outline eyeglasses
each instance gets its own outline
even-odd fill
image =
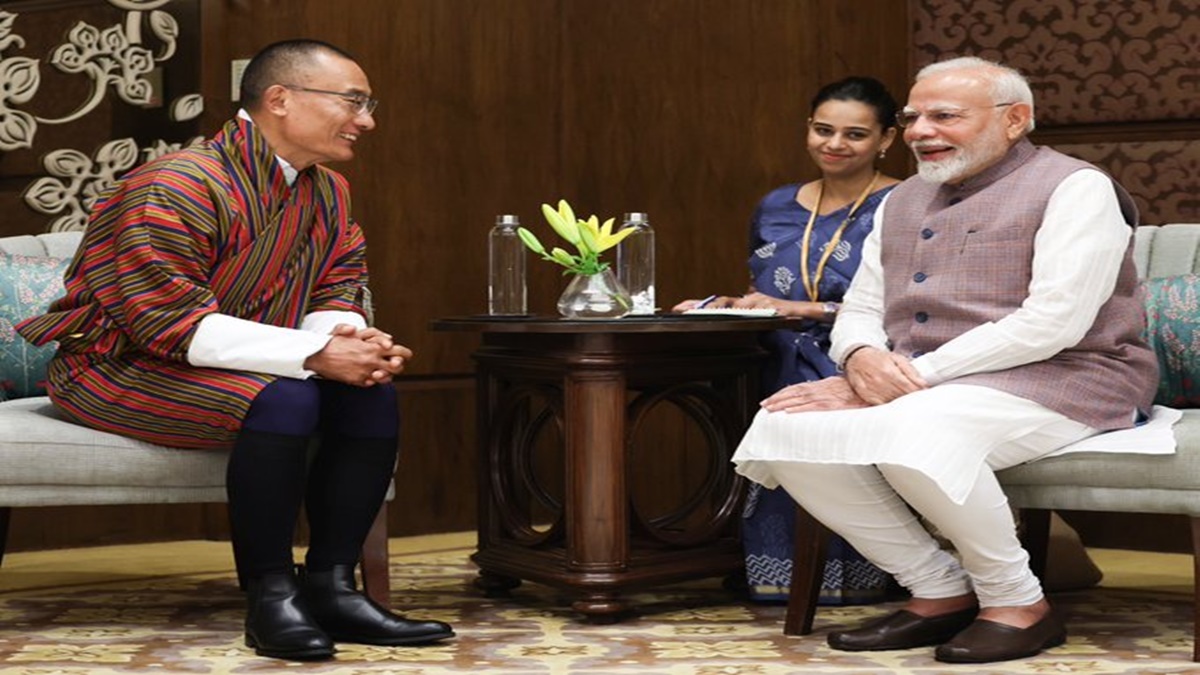
[[[365,114],[369,115],[373,114],[379,104],[378,100],[361,93],[343,92],[310,88],[294,85],[283,84],[282,86],[290,90],[329,95],[336,96],[341,98],[352,105],[356,115],[360,115]]]
[[[905,128],[916,123],[923,115],[932,125],[944,127],[952,126],[967,118],[966,111],[979,108],[945,108],[922,112],[912,109],[904,109],[896,114],[896,122],[900,127]],[[1014,105],[1016,102],[1005,102],[981,109],[991,109]]]

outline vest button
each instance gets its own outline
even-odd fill
[[[924,239],[929,239],[934,236],[934,232],[929,228],[925,228],[920,232],[920,236]]]
[[[922,311],[915,314],[915,318],[916,322],[921,323],[925,323],[929,317],[927,313]]]
[[[923,272],[919,272],[913,275],[913,280],[919,284],[927,279],[927,275]]]

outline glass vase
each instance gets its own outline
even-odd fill
[[[619,282],[609,267],[598,273],[587,275],[575,275],[560,296],[557,305],[560,315],[569,319],[610,319],[624,317],[632,308],[631,296]]]

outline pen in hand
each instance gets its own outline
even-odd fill
[[[696,309],[704,308],[719,296],[714,294],[708,296],[697,303],[695,306]]]

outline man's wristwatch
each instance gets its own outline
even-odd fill
[[[824,302],[822,306],[823,316],[827,321],[832,323],[835,319],[840,309],[840,305],[835,302]]]

